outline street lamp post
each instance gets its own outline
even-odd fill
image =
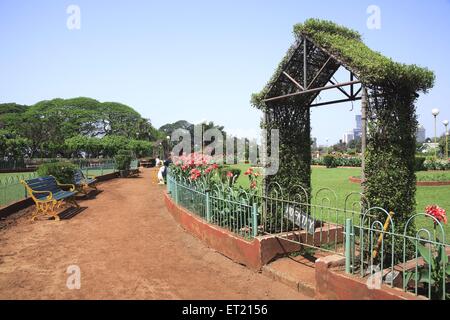
[[[166,137],[167,141],[167,157],[166,155],[167,159],[170,155],[170,146],[171,148],[170,143],[170,141],[171,137],[169,136]]]
[[[435,122],[434,126],[435,130],[434,141],[436,147],[437,141],[437,116],[438,116],[440,112],[439,109],[435,108],[436,109],[432,109],[432,114],[434,117]],[[437,158],[437,148],[435,148],[435,158]]]
[[[444,120],[443,123],[445,127],[445,155],[448,160],[449,157],[448,140],[449,133],[448,128],[449,122],[448,120]]]

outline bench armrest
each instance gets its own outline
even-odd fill
[[[44,193],[48,194],[47,199],[47,200],[51,200],[53,197],[53,193],[50,191],[36,191],[29,187],[27,183],[23,180],[19,181],[25,186],[30,196],[36,201],[41,201],[43,200],[39,200],[33,195],[36,194],[44,194]]]
[[[66,187],[70,187],[70,191],[74,191],[75,189],[75,185],[73,184],[64,184],[57,182],[57,185],[60,186]]]
[[[74,184],[65,184],[59,183],[55,177],[53,176],[52,176],[55,180],[58,186],[61,186],[70,187],[70,191],[72,192],[76,190],[74,189],[76,189]]]
[[[53,197],[53,193],[50,191],[36,191],[30,188],[30,192],[32,192],[32,194],[37,194],[35,193],[41,194],[46,193],[48,194],[47,199],[48,200],[52,199]]]

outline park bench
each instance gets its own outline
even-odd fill
[[[137,160],[132,160],[130,166],[130,176],[139,176],[140,171],[139,170],[139,161]]]
[[[74,183],[76,190],[86,195],[88,194],[90,188],[96,190],[97,190],[96,183],[97,183],[97,179],[93,178],[87,178],[84,174],[82,170],[79,169],[75,171],[74,178]]]
[[[73,197],[77,194],[77,192],[74,184],[62,184],[57,181],[55,177],[51,176],[46,176],[27,180],[22,180],[21,182],[25,187],[29,195],[35,203],[35,210],[32,215],[32,220],[35,220],[39,214],[48,215],[59,221],[60,219],[56,211],[66,202],[75,205],[78,209],[79,206]],[[68,191],[62,189],[62,187],[68,188]]]

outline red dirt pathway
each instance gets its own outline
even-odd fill
[[[151,170],[145,170],[139,179],[116,179],[102,184],[99,189],[104,190],[93,199],[79,202],[87,209],[68,220],[29,222],[28,215],[18,214],[5,221],[9,225],[0,229],[0,299],[308,299],[304,295],[261,274],[255,273],[206,247],[197,239],[183,231],[166,210],[162,195],[164,187],[156,185],[151,177]],[[69,290],[65,284],[69,275],[65,272],[70,265],[79,265],[81,272],[81,289]]]

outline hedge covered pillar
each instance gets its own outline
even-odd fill
[[[396,231],[403,232],[404,223],[415,211],[416,178],[414,168],[415,160],[417,117],[414,103],[417,97],[415,91],[400,88],[390,89],[386,88],[380,89],[371,89],[369,93],[370,98],[367,111],[368,125],[368,140],[366,153],[365,182],[365,195],[369,199],[371,207],[379,207],[395,213]]]
[[[273,176],[266,176],[265,183],[266,187],[273,186],[274,182],[278,183],[283,189],[283,196],[292,198],[296,195],[304,195],[302,188],[307,192],[309,199],[311,190],[311,140],[310,133],[311,129],[310,122],[310,113],[309,106],[305,105],[298,105],[294,102],[284,101],[284,103],[276,104],[272,104],[271,107],[265,110],[266,116],[266,128],[268,132],[273,129],[278,129],[280,142],[279,149],[279,169],[277,174]]]

